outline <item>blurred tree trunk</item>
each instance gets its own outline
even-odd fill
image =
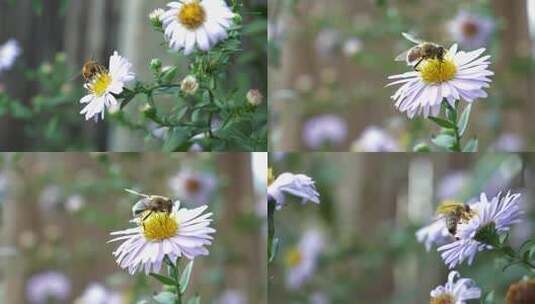
[[[217,164],[219,172],[230,185],[223,188],[223,200],[227,205],[223,210],[222,219],[219,223],[220,229],[233,237],[225,240],[224,248],[229,248],[234,259],[234,263],[226,263],[224,277],[225,289],[240,289],[248,295],[249,303],[265,303],[266,295],[265,287],[258,291],[256,282],[262,282],[266,280],[267,266],[262,250],[265,240],[260,233],[260,229],[246,229],[240,226],[244,218],[254,213],[255,199],[253,188],[253,179],[251,165],[251,153],[226,153],[217,155]],[[247,267],[247,265],[256,265],[256,267]],[[240,191],[236,191],[238,184]]]

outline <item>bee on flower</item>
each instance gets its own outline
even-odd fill
[[[122,93],[126,84],[134,80],[135,75],[132,71],[132,64],[115,51],[109,61],[109,70],[99,64],[93,62],[89,62],[84,66],[82,74],[87,81],[84,87],[88,90],[89,94],[83,97],[79,102],[86,105],[79,114],[85,115],[86,120],[93,118],[97,121],[99,113],[104,120],[105,110],[120,107],[115,96]]]
[[[483,89],[488,88],[491,81],[489,77],[495,74],[488,70],[490,55],[481,56],[485,52],[484,48],[468,52],[459,51],[456,43],[448,49],[436,44],[419,40],[403,32],[404,37],[416,45],[395,58],[399,61],[405,61],[414,70],[401,74],[389,76],[388,79],[395,80],[386,86],[402,85],[391,98],[395,101],[395,107],[400,111],[406,113],[409,118],[413,118],[418,115],[425,117],[432,116],[438,116],[443,99],[455,108],[455,102],[462,99],[470,104],[479,98],[486,98],[487,94]]]

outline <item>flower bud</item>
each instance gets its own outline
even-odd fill
[[[528,279],[530,280],[525,280],[512,284],[509,288],[506,297],[506,303],[509,304],[535,303],[535,279]]]
[[[263,95],[259,92],[261,91],[254,89],[250,89],[252,90],[249,90],[246,96],[248,103],[253,106],[257,106],[261,104],[263,101]]]
[[[161,29],[162,27],[162,23],[160,18],[163,13],[165,12],[163,9],[159,8],[154,10],[149,14],[149,19],[151,24],[156,28]]]
[[[194,75],[189,75],[183,79],[181,85],[181,90],[185,93],[190,95],[194,95],[197,91],[199,87],[199,85],[197,80]]]
[[[178,70],[176,67],[172,66],[167,66],[162,69],[162,75],[161,80],[166,83],[168,83],[172,81],[176,76]]]
[[[162,66],[162,62],[159,58],[155,58],[151,60],[150,65],[150,69],[154,72],[156,73],[160,71]]]

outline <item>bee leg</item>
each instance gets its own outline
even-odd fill
[[[419,72],[419,70],[417,68],[420,63],[424,60],[424,58],[420,58],[420,59],[413,67],[414,70]]]
[[[153,212],[153,210],[151,210],[147,215],[143,217],[142,222],[143,223]]]

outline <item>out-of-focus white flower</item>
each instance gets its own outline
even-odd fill
[[[342,49],[343,52],[346,57],[352,57],[354,56],[362,50],[362,42],[359,38],[354,37],[347,39],[344,43]]]
[[[488,77],[494,75],[493,71],[488,70],[490,55],[481,56],[486,49],[480,49],[470,52],[458,51],[456,43],[445,53],[444,60],[434,59],[426,59],[417,66],[418,71],[412,71],[387,77],[395,81],[388,84],[387,86],[402,84],[401,86],[391,98],[395,101],[395,106],[400,111],[406,113],[410,119],[418,115],[425,117],[439,115],[442,102],[444,98],[450,105],[455,106],[455,100],[462,100],[471,103],[478,98],[484,98],[488,96],[484,89],[488,87],[491,81]]]
[[[228,6],[224,0],[183,0],[179,1],[174,1],[167,4],[169,8],[161,17],[166,38],[169,42],[169,47],[177,51],[183,51],[185,55],[189,55],[195,50],[207,51],[221,41],[227,38],[228,34],[227,31],[232,26],[235,15]]]
[[[271,183],[269,183],[267,191],[269,197],[275,200],[277,209],[281,209],[284,205],[288,194],[302,199],[300,203],[304,204],[309,201],[319,204],[319,194],[316,189],[314,181],[309,177],[303,174],[294,174],[286,172],[280,175]]]
[[[0,48],[0,73],[3,71],[8,70],[12,67],[17,57],[20,55],[22,51],[18,43],[15,39],[10,39],[4,44]]]
[[[347,136],[347,125],[344,119],[332,114],[326,114],[314,117],[305,122],[303,129],[303,141],[310,149],[318,149],[325,145],[338,145],[343,143]]]
[[[69,279],[62,273],[54,271],[49,271],[36,274],[31,276],[26,285],[26,296],[29,303],[34,304],[46,304],[51,302],[65,302],[69,297],[71,290],[71,284]]]
[[[86,105],[79,114],[85,114],[86,121],[94,117],[98,121],[98,114],[100,114],[103,120],[106,109],[118,107],[118,103],[114,95],[121,94],[123,91],[125,84],[135,79],[135,75],[132,71],[132,64],[122,57],[121,58],[116,50],[110,58],[109,65],[109,71],[104,70],[104,71],[93,76],[84,86],[88,90],[89,94],[83,97],[79,102]]]
[[[459,43],[463,47],[469,49],[474,49],[486,46],[494,29],[495,25],[491,18],[473,13],[463,10],[461,10],[454,19],[447,24],[448,28],[453,40]]]
[[[149,19],[151,23],[152,24],[157,27],[159,28],[162,26],[161,17],[165,12],[163,9],[159,8],[158,8],[154,10],[149,14]]]
[[[45,212],[53,210],[57,208],[61,203],[63,197],[63,193],[60,187],[56,185],[47,185],[42,191],[39,196],[38,203],[41,209]]]
[[[176,261],[178,257],[184,257],[191,260],[198,256],[210,254],[206,246],[211,245],[213,239],[212,235],[216,230],[210,227],[212,213],[201,214],[209,207],[203,206],[193,209],[180,208],[180,202],[176,201],[170,214],[163,212],[153,212],[143,222],[139,222],[137,227],[110,233],[118,236],[108,242],[124,241],[113,254],[121,268],[126,269],[132,275],[137,271],[143,271],[147,274],[151,272],[159,272],[166,255],[172,261]]]
[[[520,207],[518,199],[521,195],[508,193],[504,195],[500,193],[489,201],[485,193],[481,194],[479,202],[470,205],[474,215],[466,222],[461,221],[457,224],[456,241],[449,243],[438,248],[445,263],[451,269],[467,260],[469,265],[471,265],[477,253],[486,250],[494,249],[493,244],[488,244],[488,239],[494,235],[509,231],[511,225],[520,222],[523,212]]]
[[[171,190],[173,191],[177,198],[184,202],[189,204],[198,205],[207,203],[215,191],[217,184],[216,178],[213,174],[205,172],[196,171],[186,168],[180,171],[174,176],[169,179],[168,184]]]
[[[396,141],[384,130],[375,126],[371,126],[366,128],[358,139],[353,142],[352,147],[352,151],[363,152],[396,152],[401,151]]]
[[[68,197],[65,203],[65,208],[68,212],[73,213],[75,213],[82,209],[85,205],[85,199],[79,194],[75,194]]]
[[[185,93],[189,95],[194,95],[197,91],[199,87],[198,81],[197,81],[196,77],[192,75],[189,75],[183,79],[181,83],[181,90]]]
[[[449,173],[442,178],[438,184],[437,189],[437,197],[441,200],[446,200],[457,199],[461,198],[462,192],[467,186],[470,181],[470,177],[468,173],[464,171],[455,171]]]
[[[286,263],[287,267],[286,278],[286,284],[289,289],[298,289],[308,280],[313,276],[317,266],[317,262],[318,258],[322,252],[325,244],[324,238],[321,232],[317,230],[311,229],[304,233],[297,247],[290,249],[286,254]]]
[[[522,137],[517,134],[511,133],[505,133],[500,135],[496,141],[492,145],[491,143],[491,147],[494,151],[505,152],[519,152],[524,151],[525,147],[525,143]]]
[[[315,45],[316,52],[321,56],[329,56],[333,55],[337,51],[340,46],[341,42],[341,37],[340,32],[334,29],[330,28],[326,28],[321,30],[316,36]]]
[[[286,32],[286,26],[285,19],[283,18],[277,18],[277,20],[268,22],[268,27],[267,31],[268,37],[268,41],[273,42],[281,42],[281,40],[285,38]]]
[[[223,292],[216,301],[215,303],[218,304],[246,304],[247,302],[247,298],[244,293],[240,290],[234,289],[228,289]]]
[[[432,222],[428,225],[421,228],[416,232],[416,237],[418,242],[424,243],[427,251],[430,251],[431,247],[435,245],[440,246],[448,243],[454,241],[454,237],[450,234],[446,226],[445,220],[443,217]]]
[[[430,304],[466,304],[468,300],[479,299],[481,296],[481,289],[477,287],[474,281],[470,279],[464,278],[460,278],[460,274],[455,271],[451,271],[448,276],[448,282],[443,286],[439,286],[432,290],[430,294],[431,295]],[[458,281],[455,279],[459,277]]]
[[[125,303],[122,298],[120,294],[109,289],[99,283],[91,283],[85,290],[80,298],[76,299],[74,304],[121,304]]]

